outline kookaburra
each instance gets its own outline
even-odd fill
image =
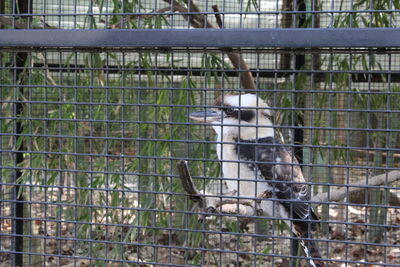
[[[217,135],[217,145],[216,149],[219,159],[222,163],[223,176],[229,191],[236,192],[238,197],[256,197],[267,191],[271,192],[274,199],[280,203],[283,208],[286,217],[292,219],[292,231],[298,237],[312,266],[326,266],[321,260],[321,254],[312,238],[311,231],[315,231],[317,218],[309,202],[310,198],[310,192],[297,161],[289,149],[278,140],[267,105],[262,99],[253,94],[243,94],[239,95],[224,95],[217,98],[215,102],[215,109],[191,113],[190,118],[206,123],[210,123]]]

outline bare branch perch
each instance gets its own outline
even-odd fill
[[[233,214],[245,216],[254,216],[259,215],[280,218],[286,218],[282,216],[284,208],[280,204],[269,199],[271,192],[265,192],[257,197],[261,199],[257,202],[245,199],[241,200],[229,198],[225,195],[218,198],[205,196],[209,194],[202,194],[196,189],[186,163],[185,161],[179,161],[177,166],[184,190],[189,194],[189,198],[198,204],[202,211],[209,213],[210,212],[225,214]],[[321,193],[312,198],[312,202],[338,202],[343,200],[346,196],[350,196],[366,189],[364,180],[356,183],[347,185],[349,188],[347,192],[347,186],[330,193],[329,198],[327,192]],[[371,177],[369,181],[368,185],[373,186],[378,186],[387,183],[389,184],[394,182],[400,180],[400,171],[392,171],[387,174],[383,174]],[[320,203],[316,203],[312,206],[317,207],[321,204]]]
[[[258,196],[259,201],[244,199],[236,199],[228,198],[229,194],[218,197],[207,197],[208,193],[201,194],[194,184],[186,163],[185,161],[178,161],[177,167],[184,190],[188,193],[189,197],[193,202],[197,203],[203,212],[210,213],[228,214],[245,216],[254,216],[259,215],[264,216],[281,218],[281,210],[285,210],[280,204],[269,199],[271,197],[270,192],[265,192]],[[203,218],[199,220],[203,221]]]
[[[350,197],[350,196],[366,189],[366,185],[365,181],[360,181],[355,183],[347,185],[349,186],[344,185],[344,187],[329,193],[327,192],[320,193],[313,197],[312,200],[314,202],[338,202],[343,200],[346,196]],[[391,171],[391,172],[371,177],[368,181],[368,186],[379,186],[385,184],[389,184],[394,182],[400,180],[400,171]],[[316,207],[320,205],[320,203],[316,203],[312,206]]]
[[[179,161],[177,164],[177,168],[179,173],[184,190],[186,191],[192,201],[198,204],[200,209],[205,212],[216,212],[218,211],[224,214],[239,214],[245,216],[253,216],[256,214],[256,210],[250,201],[237,202],[235,199],[207,198],[204,196],[208,194],[201,194],[197,189],[194,184],[186,163],[185,161]]]
[[[177,167],[181,180],[184,189],[189,195],[190,199],[198,204],[200,208],[205,209],[206,207],[206,201],[205,199],[196,188],[194,184],[186,163],[185,161],[179,161],[177,165]]]

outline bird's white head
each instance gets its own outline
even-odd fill
[[[259,97],[253,94],[242,94],[238,95],[222,95],[215,100],[215,109],[191,113],[190,118],[198,121],[210,123],[217,134],[219,140],[230,141],[228,140],[235,139],[252,140],[268,136],[274,136],[274,131],[270,117],[270,113],[269,106]]]

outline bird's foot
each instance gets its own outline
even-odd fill
[[[256,211],[256,215],[258,216],[262,216],[263,214],[263,209],[262,208],[258,208]]]
[[[267,190],[263,192],[258,196],[257,203],[257,207],[260,205],[262,200],[265,199],[271,198],[273,196],[272,191],[268,190]],[[263,209],[261,208],[257,208],[257,211],[256,211],[258,216],[261,216],[263,213]]]
[[[204,223],[206,219],[206,217],[211,216],[207,213],[216,213],[216,211],[215,207],[210,206],[208,207],[203,211],[207,214],[203,214],[198,220],[199,223]]]
[[[205,211],[207,213],[215,213],[216,211],[215,207],[210,206],[206,208]]]

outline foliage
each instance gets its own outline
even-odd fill
[[[238,83],[220,72],[232,68],[219,53],[208,52],[200,53],[201,77],[172,75],[167,70],[188,67],[189,62],[174,52],[32,52],[25,67],[38,65],[43,67],[27,68],[16,78],[12,68],[0,68],[0,77],[2,106],[1,110],[2,146],[7,148],[10,155],[2,157],[2,176],[11,177],[14,167],[11,154],[24,145],[25,161],[19,166],[24,172],[19,181],[23,186],[25,194],[44,196],[49,205],[54,204],[55,219],[49,221],[59,230],[63,220],[71,223],[79,251],[84,254],[106,251],[107,257],[118,260],[127,260],[127,244],[148,243],[150,248],[163,242],[158,237],[176,239],[176,246],[196,248],[212,247],[204,232],[206,226],[197,222],[198,218],[185,212],[193,208],[183,192],[174,167],[176,160],[183,158],[189,159],[190,168],[198,186],[204,189],[220,175],[219,163],[211,160],[217,158],[211,141],[215,138],[204,131],[204,127],[189,124],[188,115],[191,110],[190,105],[207,105],[219,92],[208,88],[236,88]],[[400,129],[398,114],[395,110],[399,102],[400,88],[391,85],[386,76],[381,75],[386,88],[375,88],[353,83],[354,71],[377,73],[384,68],[375,54],[355,53],[350,55],[326,54],[321,59],[322,81],[315,82],[309,73],[313,70],[313,53],[306,55],[306,64],[294,75],[278,83],[259,79],[260,96],[266,98],[280,112],[278,120],[289,143],[293,142],[293,127],[316,127],[307,131],[311,148],[307,150],[305,161],[320,166],[309,170],[310,177],[327,177],[325,183],[339,183],[331,178],[331,164],[353,164],[358,154],[349,152],[350,147],[372,147],[377,149],[370,160],[374,167],[394,167],[393,151],[379,149],[396,147],[399,142],[399,132],[391,131]],[[389,13],[374,12],[370,16],[342,12],[335,19],[333,27],[392,27],[397,19]],[[139,1],[113,1],[112,14],[107,18],[112,25],[122,20],[121,13],[151,12]],[[129,20],[123,27],[131,29],[156,29],[170,26],[166,15],[158,15],[149,18]],[[105,13],[105,0],[95,0],[89,8],[81,28],[97,29],[105,18],[90,16],[94,7]],[[376,1],[356,0],[351,9],[359,10],[372,4],[374,9],[400,8],[396,1]],[[185,250],[185,259],[193,264],[201,264],[201,256],[194,250]],[[139,244],[135,249],[137,261],[157,261],[157,252],[152,252],[150,257],[143,257]],[[230,233],[240,232],[238,223],[223,219],[219,219]],[[2,67],[12,63],[15,53],[2,53],[0,60]],[[12,136],[16,121],[22,122],[23,132],[15,141]],[[24,108],[20,118],[15,118],[14,101],[23,103]],[[260,10],[259,1],[246,1],[245,10]],[[62,72],[50,71],[49,59],[61,63]],[[186,140],[205,140],[204,144],[189,144]],[[101,240],[120,242],[112,247]],[[262,249],[267,253],[272,249],[269,244]],[[356,119],[347,110],[355,110]],[[359,143],[351,143],[356,135]],[[353,128],[344,133],[343,127]],[[377,216],[384,213],[380,210],[376,210]],[[14,86],[20,84],[23,92]],[[106,264],[98,260],[95,265]],[[109,66],[118,66],[113,71]]]

